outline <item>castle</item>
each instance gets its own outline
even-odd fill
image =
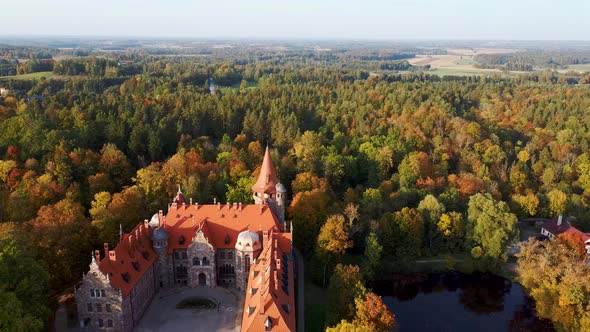
[[[200,287],[233,287],[245,292],[241,331],[295,331],[294,276],[293,272],[292,235],[287,229],[285,221],[285,187],[277,180],[268,147],[264,156],[259,178],[252,188],[255,204],[230,203],[201,205],[185,198],[179,189],[166,214],[161,210],[150,219],[138,225],[128,235],[121,232],[119,243],[112,249],[104,243],[104,258],[98,249],[93,253],[89,271],[75,288],[75,294],[81,330],[132,331],[139,322],[154,296],[159,290],[177,286]]]

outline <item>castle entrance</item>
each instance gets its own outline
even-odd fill
[[[205,286],[206,284],[206,280],[207,278],[205,274],[204,273],[200,273],[198,276],[198,282],[200,286]]]

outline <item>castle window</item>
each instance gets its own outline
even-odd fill
[[[112,328],[113,326],[113,321],[112,319],[108,319],[107,322],[107,327],[108,327]]]
[[[105,304],[105,308],[106,312],[112,312],[112,309],[111,304]]]
[[[184,251],[182,253],[182,259],[187,259],[187,253],[188,252]]]
[[[227,255],[228,260],[229,259],[233,259],[233,252],[228,252]]]
[[[102,305],[100,303],[96,303],[96,312],[102,312]]]
[[[250,257],[249,255],[245,255],[244,259],[245,263],[245,270],[248,271],[249,271],[250,267]]]
[[[100,293],[101,291],[101,297],[106,297],[106,293],[105,290],[101,290]]]
[[[122,273],[121,276],[124,281],[128,283],[130,282],[130,277],[129,273],[125,272],[126,273]]]
[[[181,258],[180,257],[179,252],[177,251],[174,252],[174,257],[177,259]]]
[[[95,297],[95,293],[94,289],[90,289],[90,295],[91,297]]]
[[[103,319],[98,319],[98,327],[104,327],[104,323]]]
[[[194,257],[193,260],[193,264],[194,266],[198,266],[200,265],[200,261],[199,260],[197,257]]]
[[[144,250],[143,252],[142,250],[142,255],[145,260],[148,260],[149,258],[149,254],[148,252]]]
[[[220,254],[220,259],[225,259],[226,257],[225,252],[221,251]]]
[[[202,265],[209,265],[209,260],[208,262],[207,257],[203,257],[202,261]]]
[[[87,310],[88,312],[92,312],[93,310],[93,308],[92,303],[87,303]]]

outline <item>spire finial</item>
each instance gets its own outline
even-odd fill
[[[95,257],[94,252],[91,252],[92,262],[92,263],[96,263],[96,261]]]
[[[182,193],[181,189],[181,185],[179,183],[178,188],[178,193]]]

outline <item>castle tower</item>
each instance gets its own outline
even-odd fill
[[[256,183],[252,187],[254,202],[258,205],[264,204],[269,206],[273,210],[284,226],[285,224],[285,203],[286,199],[285,197],[286,191],[284,186],[277,179],[268,146],[267,146],[261,167],[260,174]]]
[[[158,277],[158,283],[161,288],[170,286],[171,284],[169,276],[169,267],[168,246],[168,233],[164,227],[163,216],[163,212],[161,209],[158,214],[159,226],[154,231],[152,235],[152,242],[154,250],[158,256],[155,266],[155,272]]]

